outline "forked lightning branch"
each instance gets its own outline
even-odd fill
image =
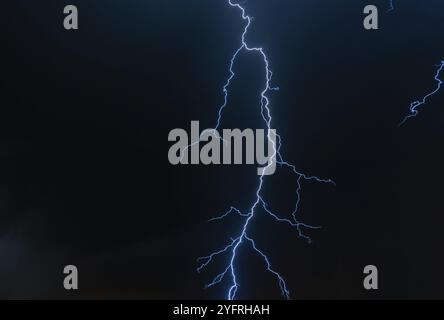
[[[298,218],[300,204],[302,185],[304,181],[310,181],[333,184],[332,180],[307,175],[298,171],[296,167],[285,160],[282,151],[283,144],[282,137],[277,134],[272,125],[273,121],[269,93],[278,89],[271,85],[273,75],[267,55],[263,48],[249,45],[247,38],[253,19],[247,12],[244,1],[227,0],[227,4],[237,11],[244,23],[244,27],[240,35],[239,46],[234,52],[229,62],[228,77],[223,87],[223,104],[219,107],[216,127],[199,132],[198,123],[191,122],[191,139],[185,130],[178,129],[170,132],[169,140],[176,143],[170,148],[169,155],[170,162],[174,164],[200,163],[207,164],[231,163],[231,150],[234,142],[234,163],[242,163],[242,154],[246,155],[246,163],[253,163],[253,155],[257,155],[255,161],[266,166],[258,169],[258,178],[254,196],[247,208],[240,209],[232,205],[227,205],[228,210],[223,214],[209,221],[219,221],[230,215],[238,215],[241,219],[238,231],[234,234],[227,234],[227,241],[226,245],[206,256],[198,258],[198,266],[197,271],[201,272],[212,262],[223,260],[227,261],[220,270],[205,287],[207,288],[227,282],[226,298],[232,300],[236,298],[240,287],[238,272],[238,264],[239,248],[244,247],[250,250],[262,259],[264,269],[275,279],[283,297],[289,299],[290,293],[283,275],[276,271],[268,256],[260,246],[267,239],[263,237],[259,243],[250,233],[250,227],[255,221],[256,214],[266,214],[273,223],[269,227],[279,223],[295,230],[297,236],[311,243],[311,239],[305,233],[305,229],[318,229],[319,227],[301,222]],[[247,130],[243,132],[234,130],[224,130],[220,135],[220,128],[224,111],[229,102],[229,91],[232,81],[236,76],[236,65],[241,54],[253,55],[261,57],[261,64],[260,69],[263,73],[263,89],[257,93],[261,103],[257,111],[261,116],[263,120],[261,127],[265,126],[266,130]],[[266,177],[275,172],[276,168],[287,170],[292,174],[296,182],[294,209],[289,212],[276,212],[268,203],[263,194],[264,186],[267,182]],[[246,141],[246,150],[242,149],[242,139]],[[202,141],[206,142],[201,150],[199,145]],[[265,145],[269,146],[265,155]]]

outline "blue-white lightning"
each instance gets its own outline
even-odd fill
[[[409,114],[401,121],[400,126],[402,125],[408,120],[413,117],[415,117],[419,114],[418,108],[426,104],[428,99],[432,96],[436,94],[441,88],[443,84],[443,82],[440,78],[442,72],[444,68],[444,60],[442,60],[437,66],[437,70],[434,78],[437,84],[436,88],[431,92],[426,95],[420,100],[415,101],[411,103],[409,110],[410,110]]]
[[[228,102],[230,84],[235,76],[234,65],[239,54],[244,51],[260,55],[263,59],[264,69],[264,88],[261,94],[261,115],[268,129],[267,137],[272,146],[271,160],[268,166],[272,165],[273,161],[281,167],[288,169],[294,174],[297,182],[295,207],[287,219],[283,217],[271,209],[263,197],[262,192],[265,181],[264,173],[268,167],[264,169],[259,179],[255,197],[249,210],[244,212],[232,206],[227,212],[209,221],[221,220],[232,214],[238,215],[243,220],[238,234],[224,247],[206,256],[198,258],[199,265],[196,271],[200,272],[212,262],[214,258],[224,254],[228,254],[229,262],[224,268],[206,287],[211,287],[222,282],[225,278],[230,277],[230,286],[225,297],[230,300],[235,299],[239,286],[236,270],[236,261],[238,254],[238,249],[242,246],[248,246],[262,258],[267,271],[276,278],[282,295],[286,298],[290,299],[290,292],[284,279],[273,267],[269,258],[257,245],[255,241],[249,234],[249,227],[258,211],[265,213],[277,222],[285,224],[297,230],[298,235],[310,242],[310,238],[304,234],[304,228],[315,229],[320,228],[300,222],[297,218],[298,209],[300,201],[301,184],[303,180],[311,180],[324,183],[334,184],[333,180],[309,176],[299,172],[295,166],[285,161],[281,154],[281,138],[278,134],[275,144],[271,138],[272,118],[268,93],[279,88],[271,86],[272,73],[267,56],[262,47],[249,47],[246,39],[253,18],[247,14],[243,4],[228,0],[228,4],[232,7],[238,9],[245,24],[241,38],[241,44],[231,58],[229,66],[229,76],[223,88],[224,100],[220,107],[214,132],[220,127],[224,110]]]

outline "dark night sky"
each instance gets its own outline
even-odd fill
[[[256,182],[255,167],[171,166],[167,160],[169,130],[189,127],[191,120],[199,120],[204,127],[213,127],[231,53],[238,47],[242,23],[238,12],[220,0],[116,1],[55,0],[35,1],[15,0],[2,6],[2,35],[0,131],[0,298],[224,298],[228,282],[207,291],[202,287],[228,263],[223,257],[202,274],[195,273],[196,258],[226,244],[240,227],[235,217],[219,224],[208,224],[204,221],[233,205],[246,210],[253,200]],[[418,117],[401,128],[396,127],[412,102],[434,87],[435,65],[444,58],[444,4],[438,1],[399,0],[396,10],[386,15],[387,1],[373,1],[380,9],[380,31],[364,31],[362,25],[364,0],[249,0],[245,7],[255,19],[248,42],[266,48],[279,92],[271,94],[275,129],[285,138],[283,154],[303,172],[335,179],[337,186],[304,183],[301,220],[324,228],[309,232],[315,242],[310,246],[296,236],[295,232],[260,215],[251,231],[286,279],[294,299],[444,298],[444,250],[442,184],[444,177],[444,92],[433,97]],[[262,66],[259,58],[242,55],[236,67],[239,76],[232,85],[232,98],[226,113],[224,127],[259,127],[260,123],[258,103]],[[262,261],[244,249],[239,264],[240,298],[280,298],[277,283],[263,269]],[[294,197],[294,179],[280,170],[269,181],[266,193],[272,207],[287,211]],[[362,288],[362,270],[367,263],[379,266],[380,290],[369,293]],[[80,269],[79,292],[67,292],[62,288],[63,266],[74,263]],[[80,30],[71,32],[62,29],[63,8],[70,3],[79,6]]]

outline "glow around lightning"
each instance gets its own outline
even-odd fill
[[[402,125],[411,118],[416,117],[419,113],[419,108],[426,104],[429,98],[439,92],[443,84],[443,82],[440,78],[442,72],[444,68],[444,60],[442,60],[438,66],[437,64],[437,70],[434,78],[437,84],[435,89],[431,92],[425,95],[422,99],[412,102],[409,109],[410,111],[408,115],[404,117],[405,118],[401,121],[400,126]]]
[[[295,166],[285,161],[281,153],[282,139],[278,134],[275,144],[270,136],[272,125],[272,116],[268,94],[277,88],[271,86],[272,74],[268,58],[263,48],[249,46],[247,39],[249,29],[253,18],[247,14],[243,4],[228,0],[228,4],[239,11],[245,24],[241,37],[240,47],[234,53],[230,61],[228,79],[223,87],[224,101],[220,107],[214,132],[220,127],[224,110],[228,102],[230,85],[235,76],[234,66],[238,55],[242,52],[258,55],[262,57],[264,70],[264,90],[260,93],[261,99],[261,114],[268,131],[267,137],[272,146],[271,160],[281,167],[291,171],[294,175],[297,183],[295,204],[294,209],[286,218],[271,209],[262,195],[263,187],[266,182],[266,175],[260,174],[256,190],[256,195],[249,210],[244,212],[233,206],[223,214],[210,220],[215,221],[221,220],[232,214],[238,215],[242,220],[238,234],[234,237],[222,248],[206,256],[198,258],[199,265],[196,271],[201,272],[216,258],[220,256],[227,256],[229,260],[228,264],[212,280],[206,287],[207,288],[217,285],[227,278],[230,284],[225,297],[230,300],[235,299],[240,285],[237,274],[237,265],[238,251],[241,246],[247,246],[263,260],[264,267],[276,280],[283,297],[290,299],[290,292],[283,276],[274,269],[270,260],[264,251],[260,249],[249,233],[249,227],[258,213],[262,212],[270,216],[275,222],[285,224],[295,229],[299,237],[311,242],[310,238],[304,234],[304,229],[318,229],[318,227],[302,223],[297,219],[297,215],[301,199],[300,195],[303,181],[311,180],[318,182],[334,184],[333,180],[309,176],[299,172]]]

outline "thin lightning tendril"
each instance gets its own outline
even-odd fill
[[[419,113],[418,108],[426,104],[427,100],[432,96],[434,95],[441,89],[443,82],[440,78],[442,72],[444,68],[444,60],[442,60],[438,66],[437,64],[437,70],[434,78],[437,84],[437,87],[431,92],[426,95],[420,100],[415,101],[411,103],[410,108],[410,113],[406,116],[404,118],[400,124],[398,126],[402,126],[405,122],[411,118],[416,117]]]
[[[286,299],[290,299],[290,292],[284,279],[273,267],[267,255],[260,249],[248,232],[248,228],[259,209],[261,209],[277,222],[285,224],[297,230],[299,236],[311,243],[310,237],[304,234],[304,229],[316,229],[321,228],[302,223],[296,218],[300,204],[300,195],[303,181],[313,181],[335,185],[334,181],[306,175],[297,171],[295,166],[285,161],[281,153],[281,137],[276,134],[276,143],[271,137],[272,119],[268,92],[279,89],[271,86],[272,74],[266,52],[260,47],[249,47],[246,38],[253,18],[247,14],[243,4],[236,3],[232,0],[227,0],[230,6],[239,10],[243,21],[246,23],[241,37],[241,44],[231,58],[229,68],[229,76],[223,88],[224,100],[218,111],[218,116],[215,128],[211,130],[219,139],[223,139],[216,133],[221,124],[224,110],[228,103],[229,89],[232,81],[235,77],[234,65],[239,54],[244,51],[259,54],[263,59],[265,75],[265,84],[261,96],[261,115],[268,129],[267,137],[272,146],[271,161],[259,177],[258,185],[256,191],[256,197],[248,212],[244,212],[232,206],[227,212],[208,221],[219,221],[230,215],[235,214],[242,218],[244,222],[237,237],[233,238],[225,247],[206,256],[197,259],[199,265],[197,269],[199,273],[204,269],[217,257],[224,254],[230,254],[229,263],[222,272],[216,275],[210,283],[204,287],[209,288],[222,282],[228,275],[231,279],[231,284],[227,293],[227,300],[235,300],[239,285],[238,278],[236,272],[236,260],[239,248],[243,245],[249,245],[254,252],[263,259],[267,271],[275,277],[279,285],[282,294]],[[264,184],[265,172],[274,163],[288,169],[297,177],[296,200],[295,206],[290,218],[284,218],[270,209],[262,194]]]
[[[389,2],[389,6],[390,6],[388,10],[387,9],[387,13],[393,11],[395,9],[394,4],[394,0],[390,0]]]
[[[437,84],[437,87],[431,92],[427,94],[420,100],[415,101],[410,104],[409,113],[403,119],[399,124],[399,126],[401,126],[405,124],[410,118],[416,117],[419,113],[418,107],[419,108],[426,104],[428,99],[432,96],[436,94],[441,88],[444,82],[440,78],[442,70],[443,72],[444,66],[444,60],[442,60],[437,66],[437,68],[436,73],[434,78]],[[389,2],[390,8],[386,11],[388,12],[392,11],[395,9],[394,4],[394,0],[389,0]]]

